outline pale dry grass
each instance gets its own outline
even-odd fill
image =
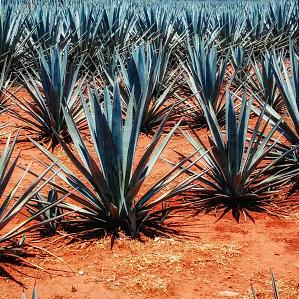
[[[118,240],[117,248],[113,252],[111,258],[111,265],[102,267],[95,279],[110,288],[119,290],[128,294],[138,294],[146,292],[157,292],[167,294],[171,286],[179,282],[182,275],[188,280],[199,280],[198,272],[203,271],[207,272],[211,265],[221,268],[229,265],[233,259],[240,256],[242,248],[240,244],[232,241],[224,245],[217,244],[196,240],[187,240],[181,241],[173,239],[159,238],[152,240],[148,240],[144,243],[137,241],[126,239]],[[99,247],[107,249],[108,244],[104,240],[98,244]],[[201,283],[208,279],[201,277]]]
[[[295,213],[292,215],[293,220],[297,223],[295,224],[299,224],[299,212]]]

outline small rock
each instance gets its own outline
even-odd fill
[[[219,292],[218,295],[220,297],[236,297],[240,296],[240,293],[233,291],[221,291],[223,292]]]
[[[81,275],[84,275],[84,270],[83,272],[82,270],[78,272],[80,276]]]

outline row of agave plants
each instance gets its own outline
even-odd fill
[[[239,32],[234,26],[240,26],[240,20],[227,11],[222,14],[211,15],[201,24],[207,24],[207,32],[186,33],[191,24],[181,27],[188,18],[188,6],[181,8],[186,13],[175,18],[158,7],[143,10],[142,21],[131,17],[132,11],[124,5],[99,8],[98,14],[94,2],[70,9],[57,4],[55,10],[41,11],[38,4],[33,3],[32,12],[23,20],[23,14],[16,15],[10,6],[3,6],[0,16],[1,60],[0,94],[1,114],[7,114],[12,118],[18,119],[30,140],[51,162],[39,161],[45,170],[41,173],[35,173],[30,166],[25,168],[19,163],[20,155],[13,153],[21,132],[2,134],[4,145],[0,160],[0,261],[16,257],[15,247],[24,244],[25,233],[41,227],[53,235],[62,224],[65,229],[73,228],[110,234],[115,238],[121,231],[136,239],[141,234],[169,234],[174,232],[172,226],[165,225],[165,219],[175,219],[183,211],[208,212],[214,210],[221,211],[220,218],[230,211],[237,222],[242,215],[252,219],[251,212],[272,212],[290,203],[278,196],[283,184],[295,181],[298,175],[299,144],[298,55],[298,24],[294,21],[297,15],[294,3],[261,6],[260,11],[252,5],[258,15],[267,12],[278,18],[282,27],[276,34],[268,19],[263,19],[264,32],[268,32],[267,38],[262,34],[259,40],[259,52],[253,51],[257,44],[244,44],[249,35],[246,17]],[[177,133],[182,134],[194,150],[188,154],[178,152],[179,162],[164,160],[171,169],[149,187],[146,183],[172,136]],[[137,152],[141,132],[150,135],[149,146],[142,152]],[[204,4],[192,17],[195,23],[207,17]],[[61,146],[69,162],[61,161],[52,150],[57,146]],[[208,133],[208,144],[203,141],[198,130],[206,126]],[[15,217],[21,213],[27,215],[22,222],[12,227]],[[29,27],[36,10],[44,18]],[[31,97],[23,98],[17,90],[22,85]],[[13,175],[18,167],[23,173],[18,181],[13,182]],[[14,8],[26,11],[27,5],[16,2]],[[109,33],[109,45],[98,36]],[[2,133],[11,127],[11,123],[2,123]],[[58,35],[50,36],[56,29],[64,38],[56,40]],[[23,186],[29,176],[32,182],[28,187]],[[37,37],[40,24],[45,30]],[[62,23],[57,25],[52,19],[57,17]],[[251,8],[243,4],[238,10]],[[215,25],[217,17],[223,24]],[[121,18],[127,13],[126,22]]]
[[[125,56],[130,52],[130,47],[151,41],[157,49],[161,44],[166,49],[173,49],[171,56],[172,64],[176,65],[177,57],[185,61],[186,55],[186,43],[196,35],[207,44],[212,45],[222,52],[226,52],[231,46],[240,46],[247,50],[253,50],[258,55],[261,50],[275,46],[282,48],[287,46],[289,37],[298,38],[299,19],[297,0],[254,3],[245,1],[238,4],[228,1],[222,3],[217,1],[205,2],[196,2],[192,1],[181,4],[172,1],[154,2],[150,5],[142,3],[118,2],[113,2],[108,5],[100,0],[78,1],[67,0],[61,1],[19,0],[14,1],[2,1],[0,7],[0,55],[1,67],[5,67],[7,76],[12,74],[15,80],[18,77],[14,70],[25,67],[32,67],[32,63],[38,55],[39,50],[47,50],[57,45],[62,49],[68,44],[71,60],[78,56],[84,59],[86,68],[90,70],[95,68],[93,63],[111,65],[113,58],[120,53]]]

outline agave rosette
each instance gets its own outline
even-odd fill
[[[118,83],[115,82],[112,101],[108,89],[105,89],[103,102],[102,106],[99,94],[95,91],[89,94],[90,111],[82,98],[85,115],[88,123],[96,159],[87,148],[68,110],[64,109],[66,121],[79,158],[78,159],[61,138],[57,135],[61,145],[74,166],[79,170],[86,180],[86,184],[46,149],[37,143],[33,141],[42,151],[65,172],[57,175],[77,191],[79,195],[72,194],[69,198],[81,205],[69,204],[63,205],[64,209],[74,211],[79,215],[76,219],[77,223],[89,223],[109,233],[117,234],[121,230],[133,237],[139,236],[140,231],[163,231],[162,221],[173,211],[181,209],[184,205],[168,204],[171,199],[182,192],[187,184],[196,178],[191,177],[166,192],[161,194],[162,190],[173,182],[184,170],[180,169],[181,162],[172,169],[145,192],[141,196],[140,190],[144,182],[149,175],[167,144],[177,128],[179,123],[162,139],[163,131],[167,116],[163,121],[152,138],[150,144],[134,168],[135,155],[141,127],[145,102],[145,98],[141,101],[137,111],[134,111],[134,104],[133,99],[129,102],[125,118],[122,120],[121,98]],[[66,193],[67,189],[54,185],[61,192]]]
[[[188,62],[186,68],[188,77],[187,80],[189,86],[194,96],[188,101],[186,101],[187,111],[188,115],[186,116],[193,125],[197,127],[201,127],[206,125],[206,119],[204,113],[204,107],[208,105],[212,106],[219,120],[223,119],[225,106],[221,92],[225,82],[225,73],[227,65],[227,58],[218,58],[216,49],[213,47],[210,49],[206,49],[204,44],[197,35],[192,42],[188,43]]]
[[[226,99],[226,106],[225,113],[226,117],[225,126],[225,134],[221,131],[220,126],[212,106],[208,105],[204,109],[211,135],[208,139],[210,145],[210,149],[201,141],[198,135],[194,131],[194,135],[183,131],[185,137],[200,154],[207,152],[202,159],[190,173],[193,175],[199,172],[204,172],[204,175],[198,178],[199,186],[191,187],[189,197],[194,206],[199,212],[203,211],[222,210],[222,216],[231,211],[234,218],[238,221],[242,214],[251,218],[250,212],[271,212],[271,208],[280,200],[275,196],[278,191],[277,186],[286,182],[289,178],[278,173],[267,175],[267,170],[279,160],[279,157],[268,160],[269,153],[273,151],[280,137],[274,138],[274,135],[280,123],[279,119],[269,132],[265,131],[269,128],[269,123],[263,123],[263,115],[265,110],[262,111],[253,128],[249,128],[249,117],[252,110],[252,98],[246,101],[246,93],[244,93],[239,114],[237,114],[232,95],[228,93]]]
[[[117,56],[120,64],[120,74],[124,84],[120,86],[122,98],[124,102],[123,108],[126,109],[133,96],[134,110],[137,111],[141,102],[145,99],[144,113],[140,131],[147,133],[153,133],[163,120],[175,102],[174,95],[176,88],[176,82],[177,70],[170,71],[168,66],[171,51],[163,49],[162,44],[157,50],[152,44],[147,44],[146,46],[142,46],[132,49],[132,53],[127,60],[122,59],[120,55]],[[109,83],[113,84],[114,79],[118,71],[116,67],[113,72],[105,71],[105,75]],[[180,116],[173,113],[167,120],[172,122]]]
[[[12,115],[20,119],[27,125],[26,129],[31,132],[37,134],[42,138],[49,140],[54,146],[57,142],[54,132],[58,133],[66,138],[68,137],[68,132],[63,110],[65,106],[69,108],[79,128],[84,128],[86,124],[79,98],[79,92],[85,79],[79,80],[79,72],[83,62],[82,60],[75,60],[71,63],[68,62],[68,55],[69,51],[66,47],[62,52],[57,45],[51,52],[47,55],[40,51],[39,58],[39,68],[38,72],[27,69],[25,73],[20,74],[23,84],[30,96],[30,99],[13,97],[14,102],[19,106],[21,113],[17,111],[12,111]]]

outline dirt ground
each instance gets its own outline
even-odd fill
[[[299,213],[294,212],[290,216],[282,219],[272,218],[266,215],[255,215],[256,224],[242,220],[239,225],[228,215],[216,224],[216,215],[202,215],[192,218],[186,214],[187,238],[162,238],[148,239],[143,237],[141,241],[119,238],[111,251],[109,238],[84,241],[77,239],[75,235],[67,235],[62,231],[56,236],[49,238],[34,238],[30,244],[46,249],[50,254],[28,258],[27,261],[40,266],[43,270],[21,265],[6,265],[6,270],[16,281],[9,278],[2,272],[0,276],[0,299],[21,298],[23,288],[17,281],[24,284],[26,296],[30,299],[35,280],[38,290],[38,296],[43,299],[94,298],[128,299],[135,298],[180,298],[184,299],[199,298],[252,298],[251,285],[255,288],[259,298],[273,298],[271,283],[271,270],[275,275],[281,298],[298,298],[299,292]],[[43,169],[35,158],[45,160],[44,156],[28,140],[17,144],[14,155],[22,149],[20,162],[24,167],[33,162],[32,169],[40,173]],[[175,149],[185,153],[190,152],[191,148],[180,135],[175,135],[163,154],[164,158],[178,159],[173,151]],[[164,161],[159,161],[153,171],[149,180],[145,182],[144,190],[148,187],[170,167]],[[149,137],[141,135],[137,159],[149,143]],[[54,153],[71,168],[72,167],[58,146]],[[207,136],[206,131],[202,129],[201,134],[204,141]],[[29,184],[32,178],[27,177],[23,185]],[[15,177],[19,176],[22,170],[16,170]],[[295,193],[292,198],[297,201],[299,195]],[[25,132],[21,132],[21,139],[25,139]],[[6,121],[5,116],[1,116],[1,121]],[[14,223],[21,221],[18,216]]]
[[[244,222],[237,224],[229,217],[215,224],[215,217],[211,215],[206,215],[190,220],[194,225],[192,229],[197,238],[176,239],[164,238],[147,239],[143,242],[125,239],[118,240],[111,252],[109,239],[102,239],[82,242],[78,241],[65,246],[65,241],[72,237],[63,238],[59,236],[43,240],[35,246],[44,246],[53,254],[63,259],[67,266],[56,258],[49,256],[43,259],[34,258],[29,260],[48,270],[45,271],[20,267],[11,268],[11,273],[29,288],[25,291],[29,298],[35,281],[38,287],[39,298],[112,298],[185,298],[224,298],[235,295],[235,298],[251,298],[251,284],[261,298],[273,298],[271,283],[271,270],[275,275],[281,298],[297,298],[299,291],[299,221],[293,220],[280,220],[261,215],[256,216],[257,223]],[[20,298],[22,287],[5,277],[0,278],[1,291],[0,298]]]

